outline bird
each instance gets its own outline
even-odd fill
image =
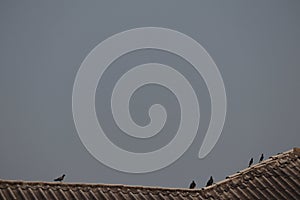
[[[253,163],[253,158],[251,158],[249,162],[249,166],[247,167],[250,167]]]
[[[62,176],[55,179],[53,180],[56,181],[62,182],[64,178],[66,175],[64,173]]]
[[[260,162],[262,162],[264,158],[264,154],[262,153],[260,158],[259,161]]]
[[[213,177],[211,176],[206,185],[206,187],[211,186],[213,183]]]
[[[194,189],[196,187],[196,183],[193,181],[195,180],[193,180],[189,187],[189,189]]]

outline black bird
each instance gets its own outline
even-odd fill
[[[251,158],[249,162],[249,166],[247,167],[250,167],[253,163],[253,158]]]
[[[65,174],[62,175],[62,176],[55,179],[53,180],[56,181],[62,182],[65,176]]]
[[[261,154],[261,156],[259,160],[259,162],[262,162],[264,158],[264,154]]]
[[[196,186],[196,184],[193,180],[191,184],[190,183],[189,189],[194,189]]]
[[[211,176],[206,185],[206,187],[211,186],[213,183],[213,177]]]

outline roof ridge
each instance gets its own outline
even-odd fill
[[[286,151],[284,152],[276,154],[278,155],[271,156],[267,159],[266,159],[261,162],[255,164],[250,167],[243,169],[233,174],[228,176],[224,179],[213,184],[213,185],[207,187],[201,188],[207,190],[208,189],[213,188],[226,183],[227,182],[233,181],[234,179],[242,176],[247,174],[255,169],[259,169],[264,167],[264,166],[273,164],[274,162],[278,161],[278,159],[288,156],[290,157],[291,154],[295,154],[299,156],[300,156],[300,148],[294,148],[291,150]]]
[[[77,187],[82,187],[103,188],[109,188],[128,189],[143,190],[160,191],[181,192],[187,192],[191,193],[195,192],[196,193],[201,191],[201,188],[192,189],[184,188],[173,188],[169,187],[151,186],[132,185],[118,184],[112,184],[94,183],[74,182],[62,182],[60,183],[56,182],[36,181],[13,180],[8,180],[0,179],[0,184],[17,185],[19,185],[41,186],[41,187],[45,186],[72,187],[76,188]]]
[[[243,175],[254,175],[251,173],[255,173],[255,175],[258,175],[270,169],[266,166],[274,166],[271,168],[277,168],[287,162],[286,161],[282,162],[281,160],[287,157],[292,158],[296,155],[296,159],[300,154],[300,148],[292,148],[294,149],[272,156],[265,160],[252,166],[242,170],[229,176],[225,179],[215,183],[212,185],[207,187],[191,189],[185,188],[175,188],[155,186],[128,185],[120,184],[111,184],[95,183],[73,182],[64,182],[60,183],[56,182],[38,181],[9,180],[0,179],[0,184],[9,186],[10,185],[36,187],[42,187],[40,188],[49,187],[53,187],[53,186],[58,188],[63,187],[63,188],[68,187],[73,189],[77,188],[81,189],[83,187],[92,188],[102,188],[108,191],[120,190],[125,191],[140,191],[138,190],[146,191],[146,193],[153,192],[159,192],[176,193],[180,192],[182,193],[199,194],[203,194],[204,191],[210,191],[212,188],[219,187],[220,185],[235,184],[236,179],[237,180],[243,181],[249,178]],[[275,162],[280,164],[274,165]],[[264,169],[264,171],[258,169]]]
[[[233,174],[227,177],[231,178],[229,177],[234,177],[238,175],[243,174],[254,169],[255,169],[265,166],[266,164],[270,165],[273,160],[274,162],[280,158],[281,158],[290,154],[294,152],[294,150],[289,150],[281,153],[277,153],[279,154],[271,156],[270,157],[258,163],[256,163],[251,166],[241,170],[236,173]]]

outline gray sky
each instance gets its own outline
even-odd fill
[[[0,132],[0,178],[49,181],[63,173],[67,173],[66,182],[87,182],[161,186],[172,187],[187,187],[193,178],[201,188],[212,174],[218,181],[233,173],[246,167],[251,156],[257,161],[262,151],[267,157],[300,145],[299,127],[300,99],[299,59],[300,53],[300,2],[296,0],[284,1],[170,1],[49,1],[1,1],[0,7]],[[218,66],[224,81],[228,102],[226,122],[221,136],[213,151],[204,159],[198,160],[198,151],[209,123],[210,113],[210,100],[206,86],[200,75],[195,73],[190,65],[182,59],[170,53],[156,50],[142,50],[130,53],[116,60],[109,68],[98,86],[96,97],[96,105],[99,122],[109,134],[109,138],[120,147],[137,152],[145,152],[159,148],[169,141],[178,127],[180,109],[175,97],[170,91],[156,85],[142,88],[135,93],[130,103],[131,113],[137,124],[144,125],[148,124],[147,108],[154,103],[160,103],[165,106],[169,116],[166,125],[160,134],[146,141],[136,140],[125,135],[117,127],[113,120],[109,105],[110,94],[114,83],[122,73],[119,69],[127,70],[136,65],[154,61],[172,66],[186,76],[192,83],[200,102],[201,114],[200,128],[197,136],[192,145],[181,158],[168,167],[154,172],[143,174],[132,174],[120,172],[107,167],[92,157],[82,144],[76,131],[72,115],[72,89],[76,73],[87,54],[100,42],[112,35],[128,29],[147,26],[164,27],[185,33],[196,40],[207,50]]]

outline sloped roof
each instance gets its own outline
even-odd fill
[[[254,165],[228,177],[228,178],[204,189],[206,197],[211,197],[211,199],[277,199],[300,200],[300,148],[293,148],[295,149],[271,157],[263,162]]]
[[[300,200],[300,148],[294,148],[293,150],[274,156],[262,162],[233,175],[222,181],[205,188],[199,189],[192,189],[164,188],[133,186],[118,185],[96,184],[63,183],[41,182],[13,181],[4,180],[0,180],[0,199],[6,200],[15,199],[34,199],[38,200],[42,199],[49,200],[55,199],[56,200],[63,199],[67,200],[71,199],[80,200],[88,199],[101,200],[105,199],[114,200],[124,199],[149,200],[183,200],[187,199],[191,200],[196,199],[293,199]]]

